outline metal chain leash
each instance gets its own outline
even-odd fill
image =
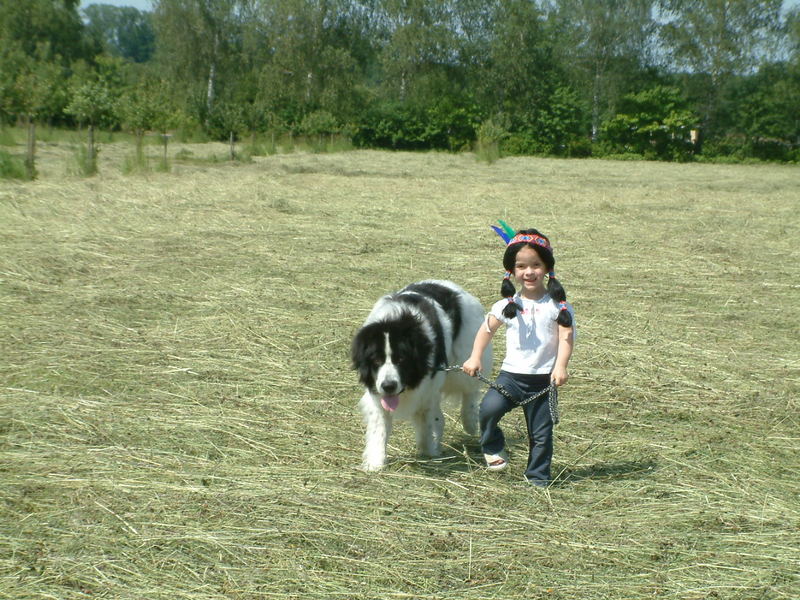
[[[476,378],[496,390],[507,399],[516,405],[523,406],[537,399],[548,393],[548,404],[551,417],[554,425],[559,423],[560,417],[558,406],[558,387],[552,383],[542,390],[520,401],[516,400],[511,393],[502,386],[488,379],[480,371],[476,373]],[[440,369],[445,372],[462,371],[462,365],[454,365]]]

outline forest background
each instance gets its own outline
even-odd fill
[[[0,0],[0,124],[27,127],[29,176],[34,176],[33,159],[37,126],[130,131],[140,144],[148,131],[171,135],[186,141],[245,139],[249,136],[303,135],[314,139],[341,138],[358,147],[416,150],[479,150],[499,155],[595,156],[650,159],[736,161],[759,160],[800,161],[800,8],[771,0],[153,0],[152,11],[98,4],[79,10],[79,0]]]

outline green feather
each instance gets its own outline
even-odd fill
[[[509,239],[513,238],[516,234],[515,230],[510,227],[506,222],[502,220],[498,220],[499,224],[501,225],[503,229],[509,237]]]

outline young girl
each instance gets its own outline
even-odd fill
[[[461,367],[466,374],[474,376],[482,369],[481,356],[501,325],[506,325],[506,354],[496,383],[506,389],[518,403],[551,385],[562,386],[568,379],[567,366],[574,346],[573,308],[566,301],[565,291],[555,277],[553,252],[547,237],[533,228],[514,233],[502,222],[506,231],[505,236],[498,228],[494,228],[507,243],[503,261],[506,272],[501,288],[502,299],[493,305],[475,339],[471,356]],[[528,482],[539,487],[545,487],[550,483],[553,446],[553,423],[550,414],[547,393],[523,406],[529,438],[529,456],[525,476]],[[481,431],[480,443],[489,470],[506,469],[508,459],[503,432],[498,425],[501,418],[517,405],[493,388],[489,388],[480,406],[479,419]],[[511,276],[522,287],[518,294],[511,282]]]

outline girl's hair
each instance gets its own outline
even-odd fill
[[[548,278],[547,291],[551,298],[560,308],[557,319],[559,324],[569,328],[572,324],[572,317],[566,306],[566,292],[560,283],[555,277],[554,269],[555,259],[551,248],[536,243],[521,241],[516,243],[512,243],[507,246],[503,258],[503,262],[506,272],[501,288],[501,296],[509,300],[507,305],[502,312],[505,317],[510,319],[516,316],[519,306],[513,299],[516,290],[510,279],[514,269],[518,252],[525,246],[531,247],[538,255],[549,271]],[[519,230],[515,235],[530,235],[542,238],[549,244],[548,238],[535,229]]]

